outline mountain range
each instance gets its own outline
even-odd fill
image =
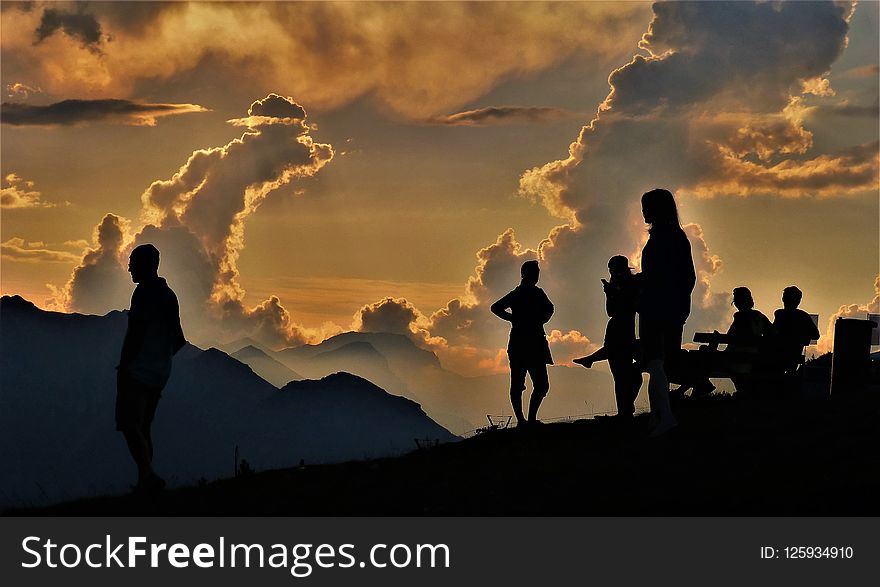
[[[172,374],[159,405],[153,429],[157,469],[173,486],[234,475],[243,459],[256,470],[310,463],[338,462],[400,454],[416,448],[415,438],[428,438],[442,443],[457,437],[428,417],[416,402],[387,391],[368,380],[340,369],[322,374],[315,380],[303,380],[301,374],[252,344],[231,351],[237,358],[215,348],[204,350],[188,344],[175,356]],[[0,505],[37,505],[83,496],[127,491],[137,473],[114,423],[116,365],[127,322],[125,312],[114,311],[102,316],[45,312],[19,296],[4,296],[0,303],[0,460],[4,465],[0,483]],[[315,365],[325,364],[315,356]]]

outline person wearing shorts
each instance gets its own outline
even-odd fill
[[[510,395],[514,413],[517,419],[517,426],[538,423],[537,414],[542,401],[549,391],[549,380],[546,366],[553,363],[543,326],[551,317],[555,309],[542,289],[537,286],[539,275],[539,266],[537,261],[526,261],[521,268],[521,284],[493,304],[490,309],[497,316],[512,323],[508,347],[511,379]],[[522,405],[522,395],[526,387],[526,375],[531,377],[533,388],[528,410],[528,419],[524,416]]]

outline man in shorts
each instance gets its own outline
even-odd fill
[[[116,426],[125,438],[132,457],[138,468],[137,493],[151,493],[161,490],[166,482],[152,470],[153,448],[151,434],[151,426],[161,393],[170,375],[172,356],[184,346],[185,340],[180,323],[178,299],[162,277],[158,277],[159,251],[151,244],[137,246],[131,253],[128,268],[134,283],[138,284],[134,291],[128,316],[128,325],[117,370]]]

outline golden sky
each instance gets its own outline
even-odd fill
[[[796,284],[805,292],[802,307],[827,319],[840,310],[856,314],[877,301],[878,244],[878,2],[853,7],[831,3],[415,3],[3,3],[0,11],[2,74],[2,193],[0,289],[54,309],[99,313],[127,306],[133,285],[123,269],[128,249],[152,241],[163,251],[161,271],[181,299],[185,327],[194,343],[214,344],[249,334],[273,346],[300,344],[353,328],[406,333],[463,374],[497,370],[507,327],[488,312],[488,305],[515,285],[522,260],[540,257],[543,287],[558,309],[547,330],[559,361],[601,342],[605,322],[601,285],[608,257],[623,253],[636,263],[645,228],[637,212],[640,193],[659,185],[675,191],[700,273],[689,330],[727,327],[732,287],[750,286],[759,309],[771,315],[785,286]]]

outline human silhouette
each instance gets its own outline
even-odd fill
[[[770,361],[770,356],[774,342],[774,327],[768,318],[762,313],[754,308],[754,302],[751,292],[747,287],[738,287],[733,289],[733,304],[737,309],[727,333],[728,344],[725,353],[754,354],[754,360],[737,359],[735,355],[726,364],[738,393],[750,391],[751,376],[755,370],[765,368]]]
[[[497,316],[512,323],[507,351],[510,364],[511,385],[510,392],[511,399],[518,426],[538,423],[537,416],[538,410],[543,399],[549,391],[549,381],[546,365],[553,363],[543,326],[552,316],[554,308],[544,291],[537,286],[540,271],[538,261],[526,261],[521,268],[521,284],[494,303],[490,309]],[[525,382],[527,373],[531,378],[533,388],[528,410],[528,419],[524,417],[522,406],[522,394],[526,387]]]
[[[642,251],[642,270],[639,275],[641,290],[638,306],[640,339],[643,352],[644,367],[649,375],[648,391],[653,423],[650,436],[659,436],[678,425],[671,410],[669,398],[669,374],[679,369],[683,326],[690,312],[691,294],[696,282],[696,277],[689,240],[680,225],[675,201],[672,193],[664,189],[655,189],[643,194],[641,201],[644,220],[650,227],[648,240]]]
[[[157,276],[160,252],[150,243],[135,248],[130,255],[128,270],[136,287],[133,293],[128,318],[128,325],[117,370],[117,387],[116,418],[117,428],[124,436],[132,457],[138,469],[137,493],[151,493],[162,489],[166,482],[152,470],[153,451],[151,426],[161,393],[170,375],[173,355],[186,343],[180,323],[178,299],[162,277]]]
[[[754,308],[754,301],[750,290],[746,287],[738,287],[733,290],[733,304],[737,309],[727,333],[728,344],[726,350],[738,352],[757,352],[766,350],[770,339],[774,332],[774,327],[767,317],[762,313]]]
[[[635,317],[638,295],[638,286],[626,257],[618,255],[611,258],[608,263],[610,281],[601,280],[606,297],[606,312],[609,318],[606,328],[603,347],[590,355],[576,359],[573,362],[589,368],[596,362],[607,359],[614,379],[618,417],[624,419],[632,419],[635,410],[634,403],[641,385],[641,374],[633,362],[636,341],[635,334]]]
[[[798,308],[803,295],[800,289],[794,286],[784,288],[782,298],[783,308],[775,310],[773,324],[776,331],[779,357],[785,371],[790,373],[795,371],[806,346],[813,340],[817,340],[821,334],[808,313]]]

